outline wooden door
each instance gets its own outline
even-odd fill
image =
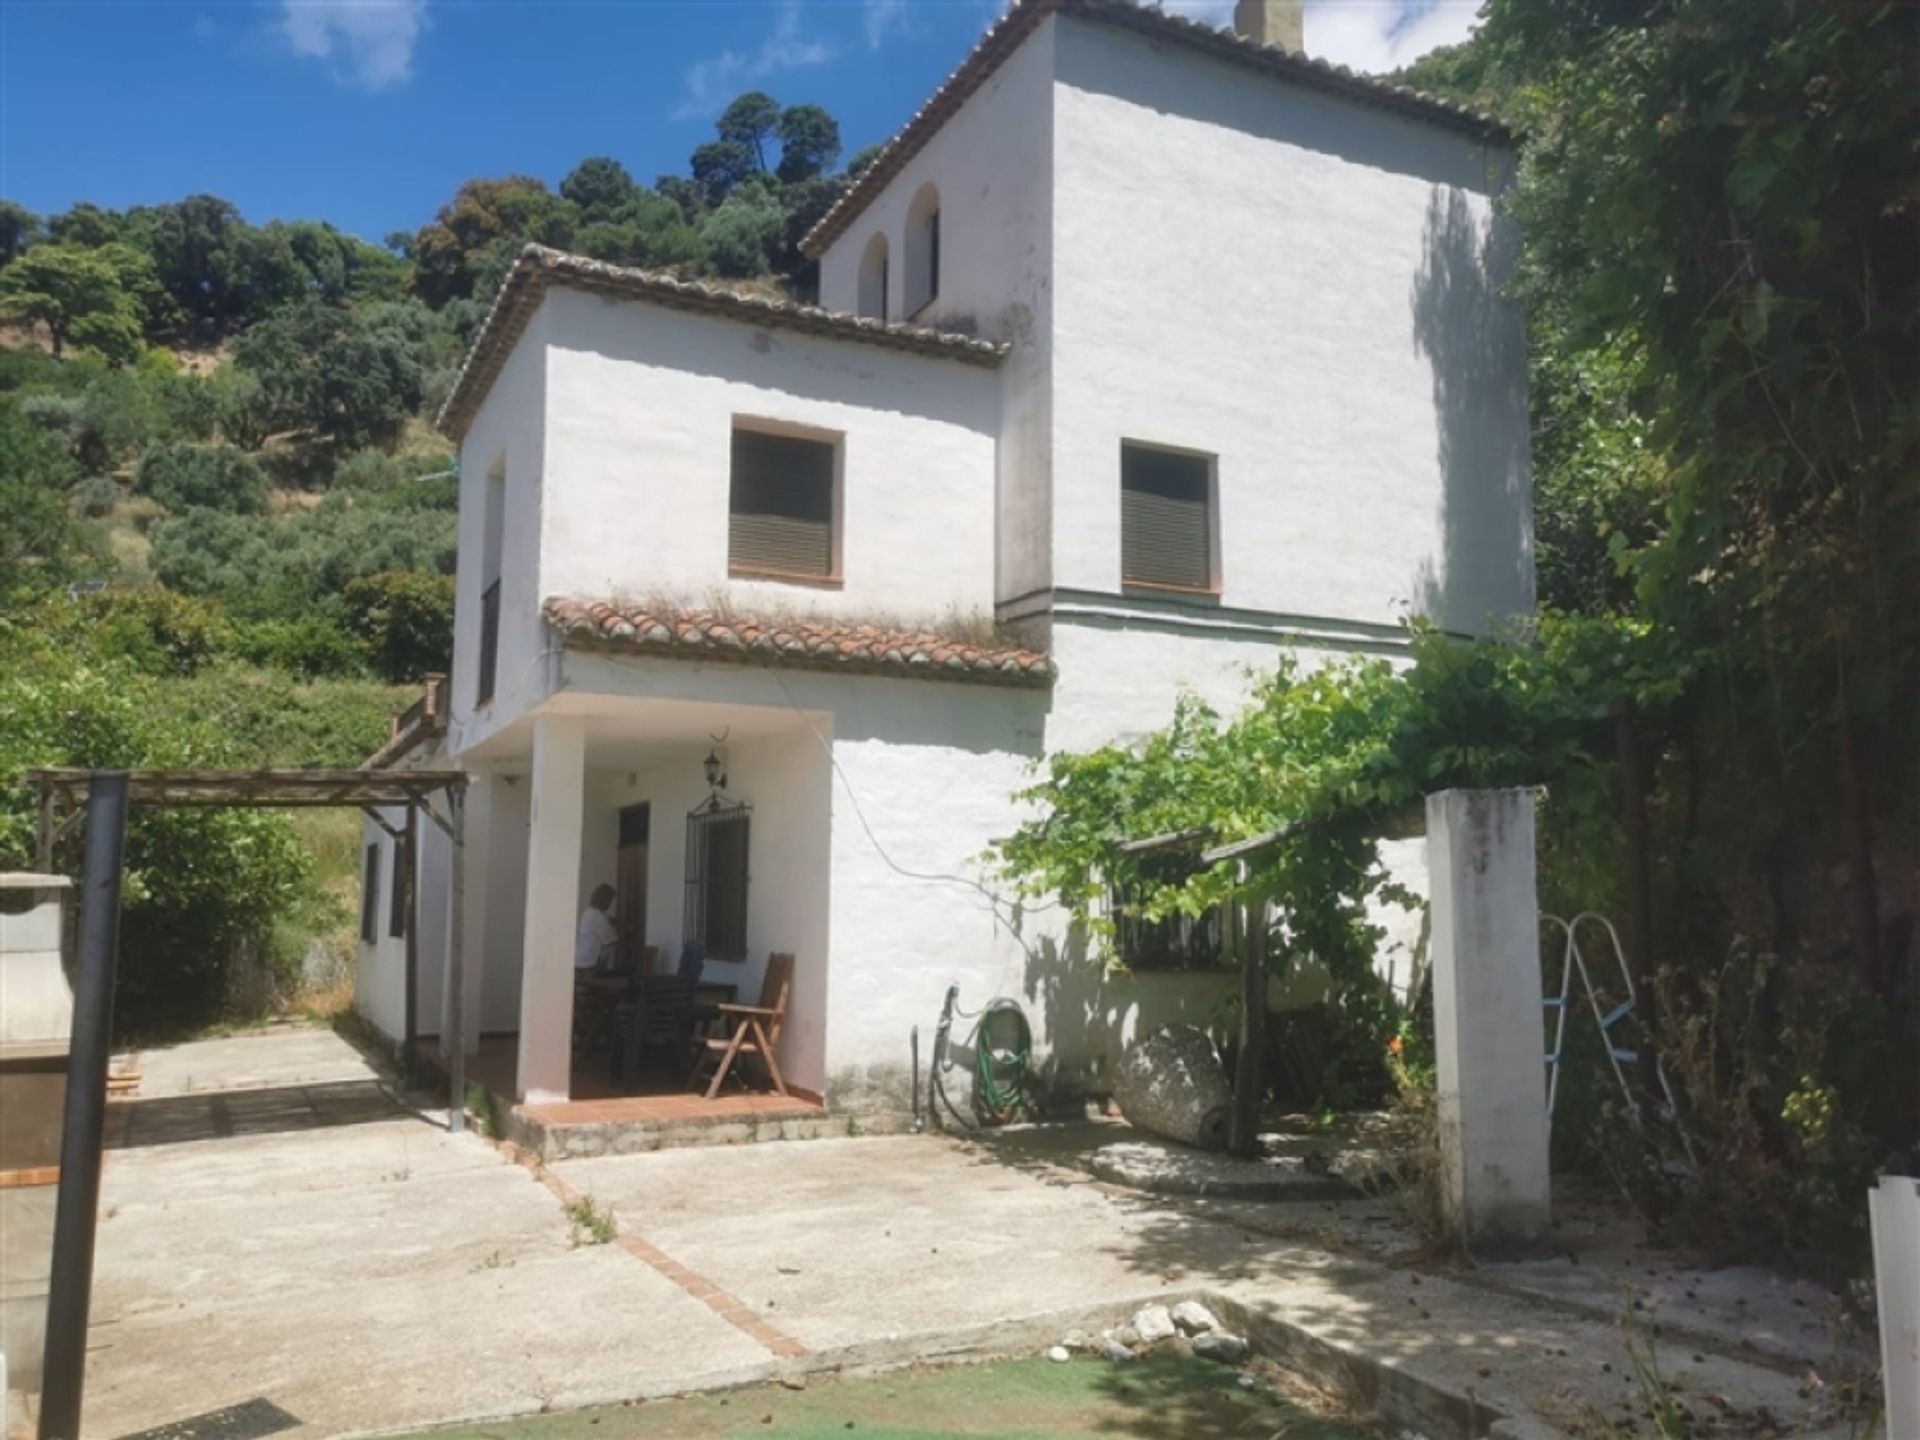
[[[622,970],[630,971],[638,966],[646,943],[648,864],[648,848],[650,825],[650,805],[643,803],[621,809],[619,817],[619,841],[617,853],[615,922],[619,931],[619,950]]]

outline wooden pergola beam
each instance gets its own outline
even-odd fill
[[[281,808],[406,806],[423,803],[432,793],[462,790],[468,781],[464,772],[448,770],[381,771],[357,769],[161,770],[129,771],[129,802],[135,805],[196,806],[234,806]],[[24,778],[38,789],[43,805],[78,808],[87,797],[92,772],[78,769],[52,768],[26,771]]]

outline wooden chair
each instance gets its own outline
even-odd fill
[[[695,1081],[708,1064],[716,1066],[705,1097],[713,1100],[718,1094],[736,1059],[743,1055],[753,1056],[765,1065],[777,1093],[784,1097],[789,1094],[775,1056],[791,989],[794,955],[777,953],[769,956],[758,1006],[722,1003],[716,1007],[723,1021],[734,1023],[731,1038],[709,1037],[705,1041],[706,1052],[695,1072]]]

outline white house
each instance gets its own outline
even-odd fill
[[[1297,3],[1242,0],[1239,35],[1117,0],[1018,0],[806,239],[820,269],[820,308],[750,298],[530,247],[507,279],[441,419],[462,448],[457,627],[442,732],[412,750],[469,772],[464,1038],[515,1035],[517,1096],[547,1102],[569,1095],[573,929],[594,885],[616,884],[622,929],[672,957],[691,935],[750,999],[769,951],[797,957],[781,1060],[791,1083],[843,1107],[903,1104],[911,1027],[929,1032],[950,984],[969,1006],[1005,994],[1026,1005],[1046,1067],[1061,1085],[1092,1079],[1134,1029],[1175,1015],[1217,1013],[1224,977],[1089,965],[1048,910],[1022,912],[975,863],[1020,818],[1012,797],[1044,754],[1139,736],[1165,723],[1183,687],[1230,709],[1277,651],[1401,653],[1409,613],[1470,634],[1532,607],[1523,335],[1501,288],[1506,240],[1493,204],[1511,168],[1505,137],[1492,121],[1299,55]],[[361,965],[361,1009],[390,1033],[400,1011],[394,946],[377,923]],[[439,1028],[444,978],[437,952],[418,966],[420,1030]],[[446,866],[427,836],[421,913],[445,908]],[[726,774],[714,793],[702,766],[711,751]]]

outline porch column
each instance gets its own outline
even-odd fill
[[[534,723],[517,1083],[520,1099],[533,1102],[566,1100],[570,1089],[574,933],[577,924],[584,810],[584,733],[578,717],[542,715]]]
[[[1548,1131],[1544,1075],[1544,1018],[1535,873],[1534,799],[1530,790],[1451,790],[1427,797],[1432,933],[1432,971],[1443,1204],[1452,1233],[1473,1250],[1523,1249],[1542,1237],[1550,1222]]]

